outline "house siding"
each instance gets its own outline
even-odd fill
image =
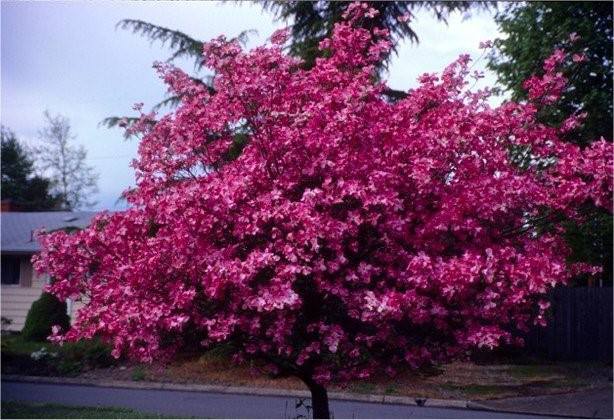
[[[49,276],[45,274],[40,275],[34,270],[30,260],[30,256],[26,256],[20,262],[20,285],[1,285],[1,316],[13,321],[6,329],[10,331],[20,331],[24,326],[27,314],[33,302],[39,298],[42,293],[44,285],[47,284]],[[75,312],[85,305],[79,301],[68,305],[69,315],[73,322]]]
[[[43,286],[46,284],[48,276],[44,275],[39,275],[34,271],[30,260],[30,256],[24,256],[20,262],[20,272],[19,285],[2,285],[1,290],[1,316],[12,320],[12,323],[6,328],[11,331],[19,331],[23,328],[27,314],[33,302],[39,298],[42,292]]]
[[[26,316],[33,302],[39,298],[42,292],[42,287],[7,286],[3,285],[1,289],[1,316],[13,321],[6,329],[13,331],[20,331],[24,325]]]
[[[34,271],[30,259],[33,254],[40,251],[40,247],[33,234],[36,230],[44,228],[48,231],[71,228],[82,229],[89,225],[96,212],[63,212],[59,211],[41,212],[13,212],[11,208],[5,208],[4,203],[0,219],[2,225],[1,234],[1,257],[19,257],[19,284],[1,284],[1,315],[11,320],[12,324],[6,328],[13,331],[19,331],[23,328],[27,314],[33,302],[39,298],[48,279],[47,275],[38,276]],[[83,306],[81,302],[69,305],[73,312]]]

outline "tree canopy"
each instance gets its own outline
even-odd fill
[[[613,119],[612,100],[613,58],[612,54],[613,36],[612,5],[606,2],[535,2],[511,3],[495,17],[504,36],[494,42],[495,47],[490,56],[489,67],[497,73],[500,83],[510,91],[514,100],[524,100],[528,96],[523,84],[530,75],[544,72],[541,62],[557,48],[566,48],[570,53],[561,70],[568,80],[567,85],[559,101],[541,109],[538,118],[546,123],[557,127],[571,112],[584,116],[584,121],[569,131],[563,138],[583,146],[601,138],[611,140]],[[572,221],[567,223],[568,228],[567,237],[573,251],[572,260],[600,264],[603,268],[602,281],[612,285],[613,250],[612,245],[612,216],[607,212],[590,207],[585,208],[587,223],[580,225]],[[581,284],[587,279],[577,279]],[[570,36],[575,40],[570,43]]]
[[[289,53],[304,60],[304,66],[309,67],[315,65],[315,59],[324,53],[318,46],[323,39],[331,35],[335,24],[342,20],[343,15],[352,2],[344,1],[286,1],[269,0],[261,2],[264,9],[272,11],[280,19],[291,22],[291,41],[289,45]],[[379,13],[371,19],[364,19],[359,24],[365,29],[370,30],[374,28],[389,30],[392,48],[378,65],[383,67],[388,61],[390,52],[396,52],[398,44],[403,38],[415,43],[419,42],[419,35],[413,28],[414,18],[413,12],[421,9],[430,11],[439,21],[446,23],[450,13],[459,12],[466,12],[473,8],[487,8],[494,7],[497,2],[456,1],[452,2],[430,1],[373,1],[368,4]]]
[[[377,79],[378,67],[393,47],[386,29],[365,29],[361,21],[379,16],[368,4],[353,3],[318,47],[328,52],[310,68],[302,68],[299,60],[284,53],[289,31],[276,31],[269,44],[249,51],[222,36],[204,45],[204,64],[214,71],[213,94],[182,71],[167,64],[157,64],[158,72],[181,102],[176,110],[159,118],[147,112],[129,129],[142,135],[136,162],[136,187],[127,193],[130,209],[99,215],[88,229],[73,233],[58,232],[41,236],[42,251],[34,266],[57,279],[48,289],[60,298],[88,296],[70,331],[56,331],[58,339],[75,340],[96,335],[112,344],[115,357],[123,354],[146,363],[164,359],[184,348],[199,349],[225,342],[234,350],[235,361],[257,360],[274,371],[299,376],[312,391],[315,418],[329,416],[325,386],[332,381],[344,381],[466,357],[471,350],[518,342],[515,332],[546,323],[547,293],[579,272],[596,273],[600,267],[570,263],[561,218],[582,219],[579,208],[588,203],[612,212],[612,143],[600,140],[583,149],[561,138],[581,120],[573,114],[556,128],[538,121],[539,109],[558,101],[567,81],[559,71],[569,55],[560,49],[545,60],[544,73],[527,79],[528,101],[488,106],[488,90],[471,91],[470,56],[462,55],[439,74],[424,74],[405,98],[392,103],[385,96],[386,84]],[[509,158],[512,149],[529,146],[537,158],[522,167]],[[243,151],[236,159],[227,159],[239,126],[244,138]]]
[[[1,195],[3,200],[10,200],[18,209],[26,211],[40,211],[58,209],[60,202],[60,197],[51,193],[52,185],[50,180],[35,174],[33,162],[19,142],[14,133],[2,125],[1,132]]]
[[[495,17],[503,37],[495,41],[495,48],[490,56],[489,67],[496,72],[500,83],[511,92],[514,100],[527,99],[527,93],[522,84],[532,75],[544,72],[540,65],[554,49],[569,46],[569,59],[561,68],[569,82],[560,100],[554,106],[546,107],[540,113],[540,120],[555,125],[560,124],[570,113],[586,111],[587,115],[583,124],[569,133],[568,140],[584,145],[603,137],[611,140],[613,119],[612,102],[613,58],[612,54],[613,34],[612,5],[607,2],[545,2],[511,3]],[[570,34],[577,39],[569,45]]]
[[[54,189],[61,198],[62,207],[67,210],[72,210],[80,208],[93,206],[95,202],[91,200],[91,196],[97,192],[97,182],[98,176],[86,162],[87,153],[83,145],[77,146],[73,144],[75,137],[72,131],[68,118],[61,115],[53,115],[46,110],[44,116],[47,124],[39,130],[39,142],[33,149],[36,156],[36,163],[39,168],[49,174],[53,182]]]
[[[350,2],[340,1],[260,1],[263,8],[272,12],[280,19],[292,21],[291,30],[291,41],[287,49],[290,54],[303,60],[302,66],[306,68],[313,66],[317,57],[326,52],[318,49],[319,42],[324,38],[330,36],[334,24],[340,21]],[[451,2],[429,1],[375,1],[369,3],[379,14],[373,19],[365,19],[358,23],[366,29],[381,28],[390,31],[391,51],[377,64],[380,70],[386,66],[391,52],[395,52],[399,42],[404,39],[408,39],[412,42],[419,42],[419,36],[412,27],[412,11],[423,9],[431,11],[437,20],[446,23],[450,12],[467,12],[474,8],[490,9],[496,7],[496,2],[455,1]],[[180,57],[193,59],[195,72],[194,80],[211,88],[210,79],[199,75],[203,68],[202,53],[204,42],[178,30],[165,27],[137,19],[125,19],[117,23],[117,28],[131,31],[146,38],[152,42],[158,42],[169,47],[173,51],[167,61],[171,62]],[[109,128],[117,126],[125,127],[134,123],[137,119],[133,117],[114,117],[106,117],[100,124]],[[179,103],[179,97],[170,95],[151,109],[157,111],[167,106],[172,107]],[[394,100],[404,97],[404,92],[387,88],[386,95]],[[245,30],[235,39],[245,43],[251,31]]]

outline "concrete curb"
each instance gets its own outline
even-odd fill
[[[89,386],[153,390],[166,390],[196,392],[205,392],[249,395],[309,398],[311,394],[307,391],[284,389],[244,387],[217,385],[191,384],[181,384],[161,382],[141,382],[110,380],[95,380],[78,378],[11,375],[1,375],[2,381],[6,381],[70,385],[85,385]],[[342,392],[329,392],[329,398],[335,400],[356,401],[376,403],[445,408],[469,408],[471,401],[459,400],[450,400],[384,395],[365,395]],[[473,409],[484,409],[477,407]]]

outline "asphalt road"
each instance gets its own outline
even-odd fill
[[[296,408],[297,398],[292,397],[259,396],[216,393],[192,392],[165,390],[147,390],[71,385],[48,384],[2,381],[1,400],[86,406],[100,406],[129,408],[153,414],[193,417],[222,418],[290,418],[305,417],[307,413],[304,407]],[[538,418],[530,416],[487,411],[425,407],[333,400],[330,405],[334,418],[465,418]]]

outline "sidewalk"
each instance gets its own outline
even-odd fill
[[[585,418],[613,418],[613,400],[612,387],[581,391],[568,394],[549,395],[543,396],[509,398],[469,403],[468,408],[479,408],[500,411],[516,412],[520,413],[559,416]]]

